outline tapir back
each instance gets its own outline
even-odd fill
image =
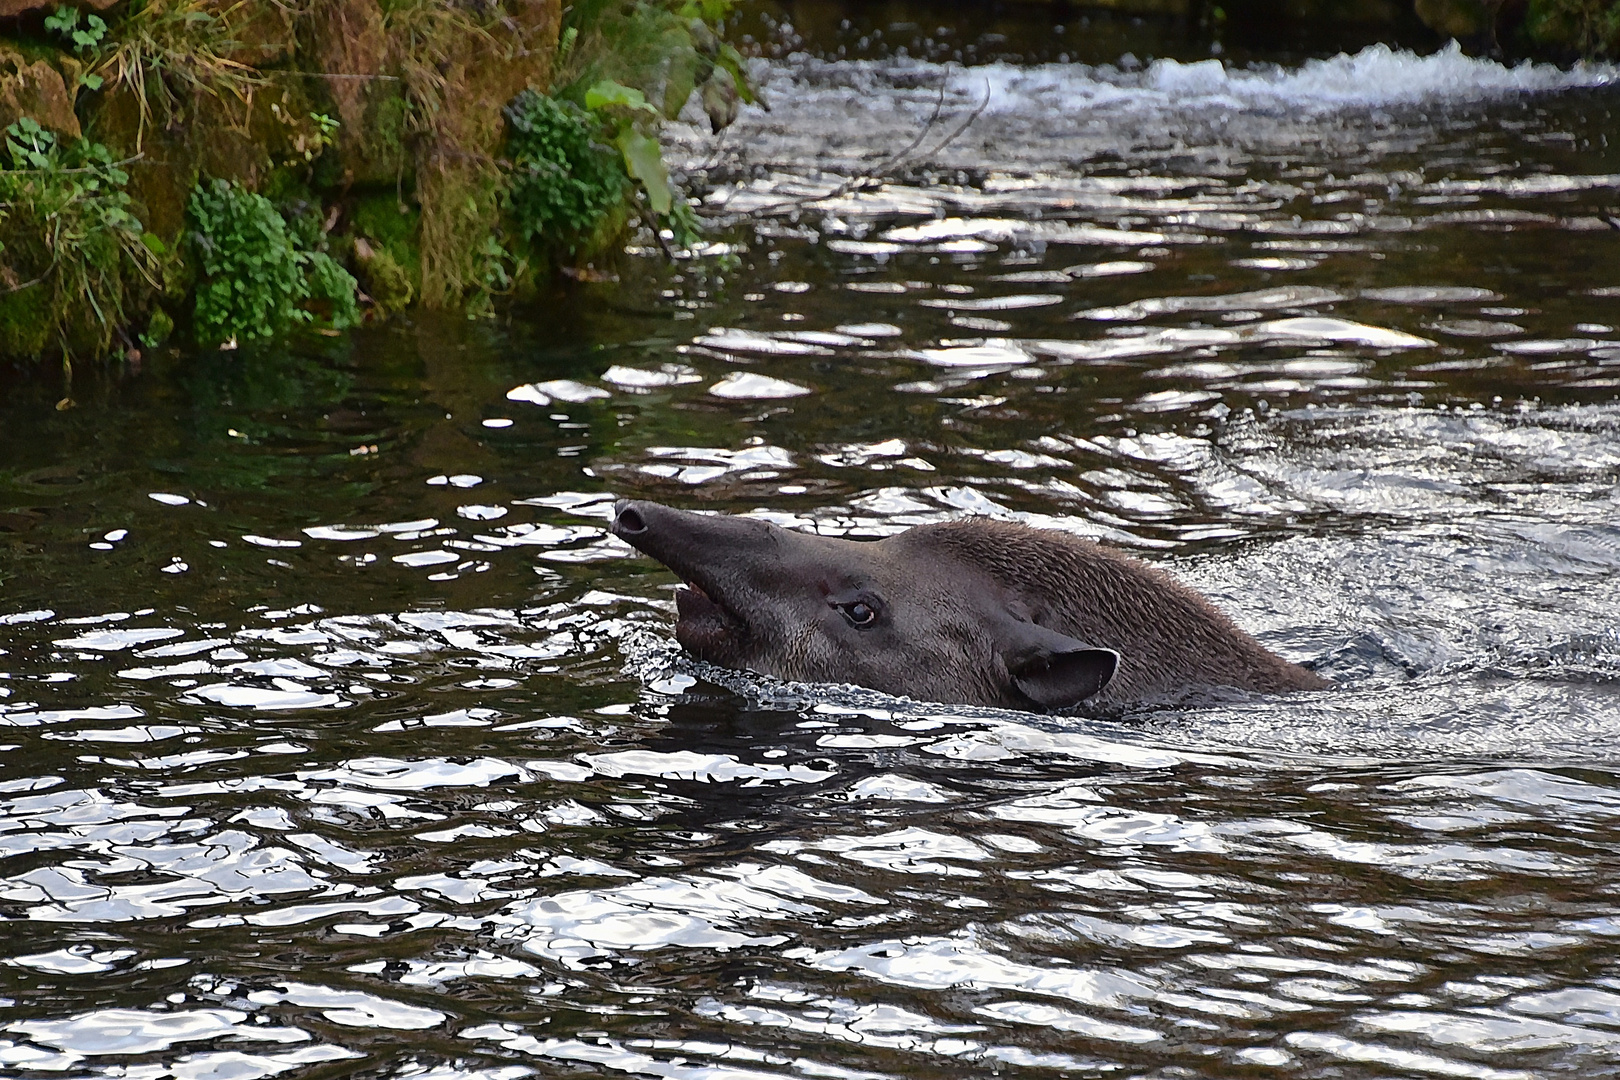
[[[1270,652],[1199,595],[1150,565],[1068,534],[982,518],[971,518],[914,528],[896,538],[921,561],[949,559],[977,569],[994,582],[1038,624],[1121,654],[1117,673],[1095,702],[1114,703],[1180,696],[1200,688],[1225,687],[1268,693],[1320,688],[1329,685],[1321,677]]]

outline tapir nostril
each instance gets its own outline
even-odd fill
[[[617,512],[613,525],[613,531],[621,536],[636,535],[646,531],[646,523],[641,513],[627,503],[621,503],[617,508]]]

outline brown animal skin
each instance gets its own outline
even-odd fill
[[[851,683],[890,693],[946,703],[1049,710],[1177,699],[1221,688],[1270,693],[1324,688],[1326,680],[1271,653],[1196,593],[1154,567],[1069,534],[976,517],[920,526],[877,541],[859,542],[792,531],[749,518],[694,514],[647,502],[619,502],[613,533],[672,569],[689,586],[677,592],[677,639],[698,658],[793,681]]]

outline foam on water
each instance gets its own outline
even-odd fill
[[[1232,67],[1217,58],[1189,63],[1168,59],[1155,60],[1142,70],[1075,64],[1049,64],[1031,68],[1002,63],[951,71],[951,87],[962,92],[988,96],[986,113],[1022,112],[1033,107],[1067,111],[1092,108],[1167,110],[1224,109],[1259,110],[1292,109],[1316,112],[1430,103],[1453,104],[1489,101],[1511,95],[1615,85],[1620,69],[1610,64],[1583,64],[1567,70],[1550,64],[1523,63],[1513,66],[1466,56],[1455,42],[1429,56],[1376,44],[1356,53],[1309,61],[1295,69],[1271,65],[1248,68]]]
[[[802,55],[755,65],[754,74],[771,102],[771,111],[746,106],[718,152],[696,107],[667,132],[672,160],[698,181],[740,180],[739,190],[715,192],[708,201],[734,212],[786,211],[811,198],[844,218],[915,214],[964,218],[963,230],[937,250],[957,255],[989,251],[1010,229],[1036,242],[1107,243],[1122,199],[1154,204],[1133,242],[1148,244],[1189,242],[1184,228],[1153,229],[1160,213],[1178,212],[1176,224],[1212,222],[1242,205],[1217,197],[1174,203],[1190,194],[1179,172],[1261,179],[1252,159],[1339,159],[1348,176],[1362,174],[1395,153],[1426,160],[1451,134],[1500,133],[1487,109],[1520,109],[1570,91],[1603,92],[1620,84],[1620,66],[1514,64],[1466,56],[1454,46],[1426,55],[1380,45],[1298,65],[1233,66],[1220,59],[1103,65],[1056,63],[1025,67],[1002,62],[969,67],[906,58],[831,62]],[[900,183],[852,190],[839,176],[897,173],[912,168],[966,169],[1013,177],[1013,186],[952,193]],[[1475,194],[1470,184],[1525,195],[1566,190],[1567,176],[1465,175],[1448,167],[1457,195]],[[921,238],[868,235],[830,236],[829,250],[878,258],[894,255]],[[1121,160],[1138,171],[1099,183],[1096,170],[1075,163]],[[1071,221],[1075,198],[1109,212],[1091,221]],[[1384,186],[1424,182],[1409,159]],[[1018,190],[1029,183],[1057,185],[1044,216],[1027,212],[1047,200],[1040,190]],[[1270,190],[1286,198],[1287,183]]]

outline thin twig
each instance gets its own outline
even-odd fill
[[[983,100],[953,132],[931,150],[925,157],[932,157],[938,154],[963,134],[978,118],[988,106],[992,95],[990,83],[986,79],[986,93]]]
[[[672,264],[676,262],[675,254],[663,237],[658,223],[656,214],[652,212],[650,207],[644,204],[638,193],[636,200],[638,214],[651,232],[668,263]]]
[[[784,201],[745,212],[742,216],[751,216],[795,205],[804,205],[839,197],[863,186],[878,174],[892,167],[918,146],[938,120],[942,111],[949,82],[948,70],[939,84],[937,98],[932,113],[911,143],[869,172],[852,179],[826,193],[818,196]],[[725,207],[736,192],[735,187],[716,210],[716,215],[723,214]]]
[[[140,152],[130,157],[108,165],[88,166],[66,169],[14,168],[6,169],[8,173],[21,174],[50,173],[56,175],[71,175],[95,172],[102,168],[115,167],[119,168],[136,162],[144,158],[144,152]]]
[[[869,171],[851,179],[825,193],[773,203],[734,215],[737,219],[777,213],[790,208],[801,208],[839,198],[883,182],[883,175],[900,165],[924,140],[937,122],[942,111],[948,77],[940,85],[939,97],[931,116],[908,145]],[[924,157],[932,157],[960,137],[987,108],[991,97],[991,89],[987,80],[985,97],[960,124]],[[733,187],[719,207],[710,212],[710,216],[718,217],[725,216],[725,207],[739,189]]]
[[[260,72],[262,75],[273,77],[294,76],[307,77],[318,77],[332,79],[343,79],[404,82],[400,76],[377,74],[349,73],[342,73],[281,69]]]
[[[15,286],[9,287],[0,292],[0,295],[8,295],[19,292],[39,284],[45,279],[43,275],[30,281]]]

